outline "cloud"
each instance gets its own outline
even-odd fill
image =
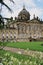
[[[16,5],[20,7],[24,5],[28,7],[36,7],[36,5],[34,1],[35,0],[14,0],[16,4]]]
[[[31,18],[32,20],[34,13],[37,18],[38,15],[41,19],[41,15],[43,14],[43,9],[37,8],[33,8],[30,10]]]
[[[35,0],[14,0],[15,4],[14,6],[12,3],[11,4],[9,0],[5,0],[4,2],[13,10],[13,13],[12,14],[7,11],[9,10],[5,10],[6,8],[4,6],[3,11],[3,16],[6,17],[11,17],[11,16],[15,17],[16,16],[17,18],[18,13],[22,10],[23,6],[24,4],[26,8],[30,13],[31,15],[31,19],[32,19],[34,14],[37,16],[42,17],[43,13],[43,9],[39,8],[37,4],[36,2],[35,4]],[[42,2],[42,0],[37,0],[38,3],[38,1]],[[5,15],[5,13],[6,13],[6,14]]]
[[[40,2],[42,0],[37,0]]]

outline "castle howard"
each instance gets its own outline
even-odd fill
[[[40,40],[40,41],[43,40],[43,21],[39,19],[38,17],[35,17],[35,15],[34,15],[34,18],[32,20],[30,20],[30,13],[27,11],[25,7],[23,7],[22,11],[20,11],[20,13],[18,14],[18,17],[15,17],[15,20],[13,20],[13,18],[11,18],[11,20],[8,20],[7,24],[6,24],[6,26],[4,26],[4,28],[2,30],[0,29],[0,41],[14,41],[14,42],[17,41],[17,42],[20,42],[21,41],[25,42],[25,41],[27,42],[27,41],[39,41]],[[11,21],[11,22],[10,22]]]

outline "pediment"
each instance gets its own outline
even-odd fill
[[[34,23],[41,23],[40,20],[34,19],[33,19],[29,22]]]

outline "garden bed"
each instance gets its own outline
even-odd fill
[[[2,64],[3,65],[43,65],[43,57],[41,57],[38,55],[37,54],[35,58],[35,56],[30,56],[18,54],[9,52],[8,51],[0,50],[0,59],[1,57],[0,65]]]

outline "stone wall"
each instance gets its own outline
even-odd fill
[[[33,23],[28,23],[30,22],[26,23],[28,22],[23,22],[21,23],[20,21],[19,23],[13,24],[12,23],[13,28],[8,28],[0,30],[0,41],[19,41],[17,42],[23,41],[24,42],[32,40],[30,39],[34,40],[34,39],[38,40],[38,39],[43,40],[43,28],[43,24],[35,23],[37,24]],[[42,39],[41,39],[41,38],[42,38]]]
[[[16,34],[17,36],[16,31],[17,30],[11,29],[2,29],[4,30],[0,30],[0,41],[16,41],[16,36],[17,38]]]

